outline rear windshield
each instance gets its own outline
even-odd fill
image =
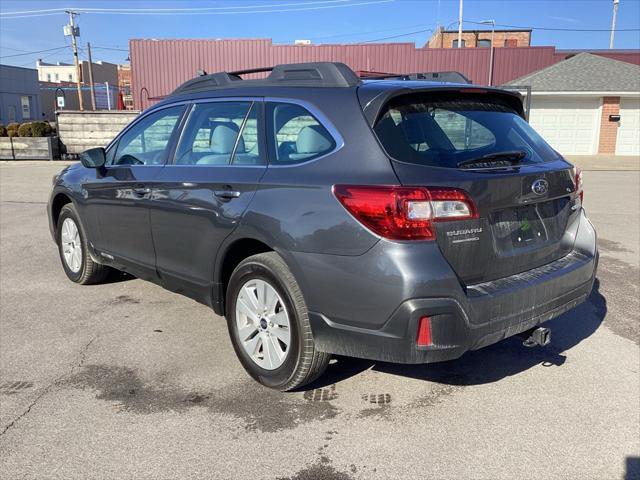
[[[431,166],[455,168],[461,163],[501,152],[522,152],[520,164],[539,163],[556,159],[558,155],[508,103],[494,98],[488,100],[480,95],[465,94],[465,98],[460,98],[460,94],[406,95],[390,100],[373,128],[388,155],[399,161]]]

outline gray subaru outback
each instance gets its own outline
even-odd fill
[[[195,299],[227,318],[230,337],[240,362],[255,380],[274,389],[291,390],[311,382],[323,373],[332,354],[399,363],[427,363],[452,359],[515,334],[525,334],[530,345],[548,343],[548,330],[538,326],[583,302],[592,290],[598,259],[595,230],[583,212],[581,173],[551,148],[526,122],[521,97],[516,93],[466,84],[399,78],[362,80],[342,63],[278,65],[263,79],[241,79],[249,71],[203,75],[187,82],[134,120],[105,148],[92,149],[54,178],[47,215],[67,278],[79,284],[97,283],[115,268]]]

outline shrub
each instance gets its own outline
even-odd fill
[[[7,133],[9,137],[16,137],[18,136],[18,132],[19,124],[17,123],[9,123],[7,127]]]
[[[33,136],[32,128],[32,124],[29,122],[20,125],[18,129],[18,136],[21,137],[29,137]]]
[[[0,124],[0,137],[7,137],[8,133],[7,134],[7,130],[4,125]]]
[[[51,127],[48,122],[42,121],[36,121],[31,123],[32,137],[44,137],[48,136],[51,132]]]

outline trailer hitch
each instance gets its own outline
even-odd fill
[[[521,333],[520,336],[524,338],[523,345],[524,346],[529,348],[537,346],[545,346],[549,344],[551,340],[551,332],[549,328],[541,327],[536,327]]]

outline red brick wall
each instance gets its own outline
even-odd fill
[[[598,153],[605,154],[615,154],[617,133],[619,122],[613,122],[609,120],[609,115],[619,115],[620,107],[620,97],[603,97],[602,115],[601,116],[600,131]]]
[[[526,47],[530,46],[531,38],[531,32],[499,32],[494,32],[494,47],[498,48],[507,46],[512,47]],[[428,48],[452,48],[454,40],[458,39],[458,32],[446,32],[438,31],[428,40]],[[477,47],[477,40],[491,40],[491,30],[484,30],[480,32],[475,32],[463,31],[462,36],[465,43],[465,48],[472,48]]]

